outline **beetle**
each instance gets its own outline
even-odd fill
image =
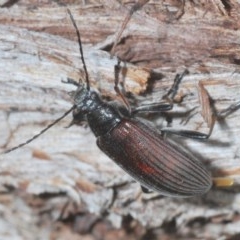
[[[190,197],[203,194],[209,191],[212,185],[212,180],[211,175],[203,163],[164,138],[165,133],[170,133],[192,138],[205,139],[209,137],[213,126],[212,126],[209,134],[204,134],[199,132],[184,130],[163,130],[159,131],[154,127],[136,117],[137,114],[143,112],[160,112],[172,110],[173,104],[173,100],[177,92],[180,83],[182,79],[187,73],[187,71],[177,75],[172,86],[166,95],[168,102],[155,104],[145,105],[132,109],[118,87],[118,78],[120,67],[120,60],[115,68],[115,92],[120,95],[126,105],[119,105],[104,101],[98,93],[91,88],[87,69],[84,58],[80,34],[70,10],[67,10],[69,14],[78,37],[79,47],[82,62],[85,73],[86,83],[79,83],[69,78],[65,83],[72,84],[78,88],[71,93],[74,104],[65,114],[49,125],[39,133],[24,143],[23,143],[4,152],[6,153],[10,152],[27,144],[34,140],[67,115],[72,112],[73,119],[70,125],[75,124],[80,124],[84,121],[87,121],[89,126],[96,138],[96,142],[98,147],[117,164],[145,188],[156,191],[166,196],[175,197]]]

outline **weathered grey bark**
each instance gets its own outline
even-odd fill
[[[206,163],[214,177],[224,177],[234,185],[225,189],[215,188],[201,198],[185,199],[146,196],[141,194],[139,185],[132,180],[97,148],[94,137],[88,128],[73,126],[68,129],[63,129],[71,120],[71,116],[67,117],[39,138],[30,144],[10,154],[0,156],[1,208],[1,239],[67,239],[100,239],[102,233],[104,239],[135,239],[143,236],[156,235],[156,239],[173,238],[187,238],[216,239],[221,236],[230,237],[240,234],[239,210],[240,154],[240,111],[235,111],[224,120],[216,123],[211,138],[203,143],[179,138],[175,139]],[[198,83],[203,82],[210,95],[216,102],[216,109],[221,110],[240,100],[240,86],[239,61],[240,57],[239,4],[234,1],[185,1],[184,7],[177,1],[171,1],[168,5],[163,1],[151,1],[141,10],[134,14],[123,34],[120,43],[116,48],[116,54],[122,59],[129,62],[126,81],[126,90],[134,93],[138,104],[159,101],[171,84],[176,73],[181,73],[186,67],[191,73],[183,79],[178,96],[186,95],[182,103],[176,104],[169,116],[173,116],[173,127],[208,132],[208,127],[201,112]],[[26,141],[72,106],[67,92],[75,88],[60,82],[68,77],[76,79],[84,78],[74,29],[66,12],[66,7],[57,2],[20,1],[10,7],[0,9],[0,112],[1,119],[0,140],[2,150]],[[113,88],[115,59],[110,59],[108,54],[120,25],[128,11],[115,1],[90,1],[85,4],[65,1],[75,18],[84,42],[84,52],[93,88],[97,88],[105,97],[116,99]],[[63,213],[63,218],[67,218],[71,226],[56,221],[67,201],[69,204]],[[166,125],[165,118],[153,116],[160,128]],[[121,230],[112,230],[107,221],[116,227]]]

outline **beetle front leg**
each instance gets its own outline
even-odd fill
[[[120,96],[126,107],[128,110],[130,116],[131,114],[131,107],[128,101],[122,92],[119,87],[119,77],[121,66],[120,68],[121,60],[118,59],[118,62],[114,67],[115,80],[114,89],[117,94],[118,95]]]
[[[136,2],[129,11],[122,24],[114,42],[110,53],[111,57],[114,55],[116,46],[117,45],[122,34],[127,25],[131,18],[133,14],[144,6],[149,0],[140,0]]]

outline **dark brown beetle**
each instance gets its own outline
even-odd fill
[[[68,79],[67,83],[74,84],[78,88],[71,94],[75,104],[65,114],[39,133],[26,142],[6,151],[10,152],[29,143],[63,118],[72,111],[73,113],[73,119],[72,124],[79,124],[83,121],[87,121],[92,131],[97,139],[97,144],[99,148],[122,168],[144,187],[151,189],[167,196],[176,197],[189,197],[206,193],[212,187],[212,181],[210,173],[202,163],[189,155],[164,139],[163,134],[167,132],[188,137],[200,139],[204,139],[208,138],[210,134],[204,134],[194,131],[178,130],[165,130],[160,132],[156,129],[143,121],[136,118],[135,115],[140,112],[160,112],[172,109],[172,101],[176,94],[178,86],[186,71],[181,75],[176,76],[173,86],[166,95],[169,99],[169,103],[150,105],[146,105],[129,110],[130,108],[116,106],[116,105],[102,100],[100,95],[91,90],[81,44],[80,34],[69,10],[68,11],[78,36],[79,46],[82,60],[86,76],[86,85]],[[116,71],[115,90],[127,104],[126,100],[119,90],[118,85],[118,79],[119,65],[116,65]]]

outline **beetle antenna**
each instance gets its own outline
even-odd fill
[[[5,151],[4,152],[4,153],[8,153],[13,151],[24,146],[28,144],[37,138],[49,129],[56,124],[70,113],[76,107],[74,104],[71,108],[60,117],[50,124],[45,128],[31,138],[25,142],[18,145]],[[67,11],[69,15],[76,32],[78,40],[79,45],[79,49],[84,70],[86,79],[87,90],[90,90],[90,84],[89,77],[86,65],[84,58],[83,53],[82,43],[79,30],[78,29],[75,21],[69,9],[67,9]]]
[[[76,23],[70,10],[67,7],[67,11],[69,15],[76,32],[78,40],[79,45],[79,49],[83,66],[85,73],[86,78],[87,90],[90,90],[90,86],[89,77],[87,69],[84,58],[83,54],[82,43],[79,30],[78,29]]]
[[[5,151],[4,152],[4,153],[8,153],[13,151],[24,146],[28,144],[37,138],[53,126],[69,114],[75,107],[75,106],[74,104],[71,108],[60,117],[50,124],[45,128],[31,138],[25,142],[18,145]]]

